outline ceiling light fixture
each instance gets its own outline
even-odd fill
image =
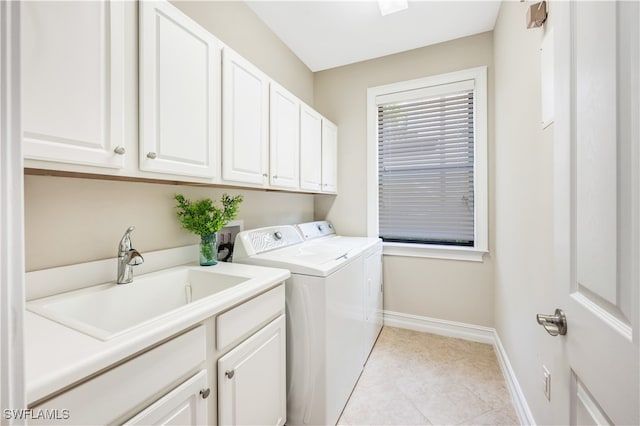
[[[380,11],[382,16],[384,16],[397,12],[404,10],[408,8],[408,0],[377,0]]]

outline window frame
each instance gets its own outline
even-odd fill
[[[482,262],[484,253],[488,253],[488,118],[487,66],[483,66],[442,74],[406,81],[368,88],[367,93],[367,231],[369,237],[378,237],[378,106],[376,97],[429,88],[435,86],[470,80],[474,80],[474,137],[474,195],[475,199],[474,214],[474,247],[469,247],[413,243],[383,242],[383,254],[388,255],[474,261]]]

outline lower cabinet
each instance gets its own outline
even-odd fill
[[[285,315],[280,316],[218,360],[218,420],[220,425],[283,425],[286,419],[286,364]]]
[[[28,424],[86,425],[91,424],[121,424],[134,416],[141,415],[171,394],[178,391],[184,385],[174,386],[204,367],[206,360],[206,338],[205,327],[199,326],[130,360],[80,384],[32,408],[49,413],[62,413],[58,418],[32,418]],[[206,388],[206,380],[200,389],[192,389],[193,393]],[[153,423],[150,419],[143,423]],[[174,405],[174,412],[178,411]]]
[[[207,370],[202,370],[195,375],[144,410],[133,418],[125,423],[125,425],[209,425],[206,400],[209,396],[210,390],[207,385]]]
[[[28,424],[65,425],[108,424],[147,425],[215,425],[217,420],[219,425],[283,425],[286,420],[286,350],[285,293],[284,282],[267,291],[247,299],[225,311],[206,319],[194,328],[179,335],[72,387],[30,407],[35,411],[45,413],[47,418],[31,418]]]

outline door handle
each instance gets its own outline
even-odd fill
[[[554,315],[549,315],[537,314],[536,317],[538,324],[542,325],[548,333],[552,336],[562,335],[566,335],[567,331],[567,322],[566,317],[564,313],[561,309],[556,309]]]

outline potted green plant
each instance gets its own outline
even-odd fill
[[[225,225],[236,217],[239,205],[244,198],[240,195],[232,197],[225,193],[221,197],[222,208],[216,207],[211,199],[205,199],[194,201],[187,200],[182,194],[177,194],[173,197],[177,202],[177,215],[184,229],[194,233],[201,237],[200,248],[200,265],[205,266],[209,266],[217,264],[216,233],[222,229]]]

